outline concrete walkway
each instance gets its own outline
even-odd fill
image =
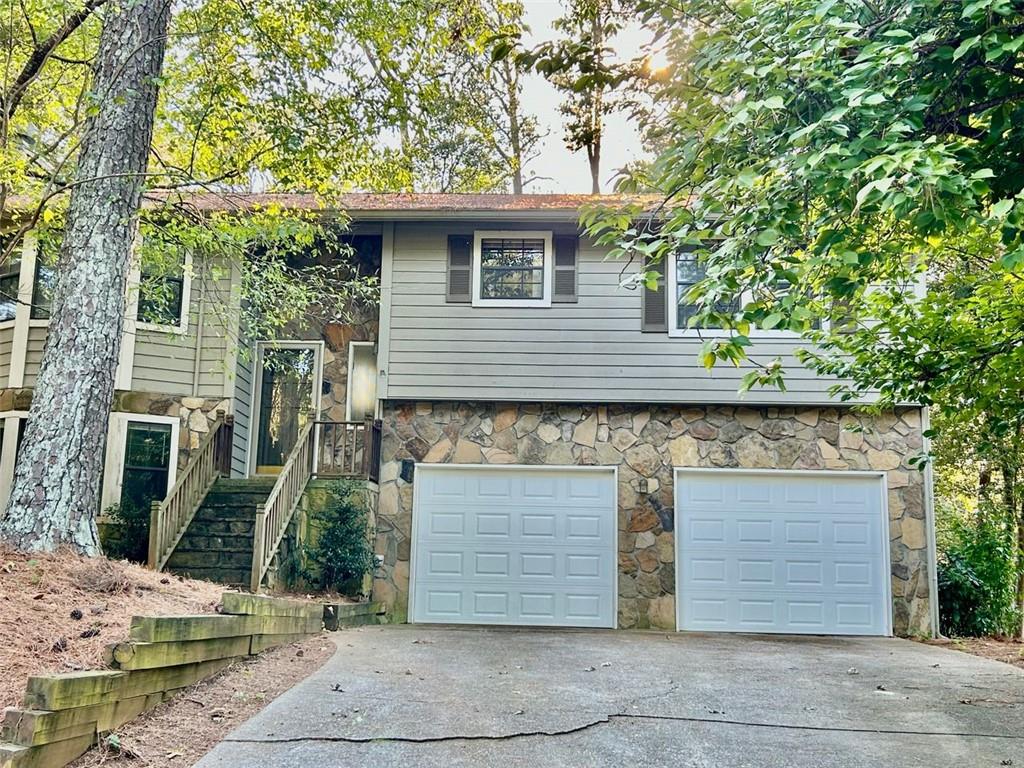
[[[950,650],[890,639],[840,639],[590,631],[564,631],[395,626],[343,631],[334,636],[339,650],[323,668],[240,727],[198,764],[202,768],[404,766],[419,768],[463,766],[695,766],[721,768],[831,768],[1024,766],[1024,671]]]

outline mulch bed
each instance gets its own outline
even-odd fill
[[[159,766],[191,766],[223,739],[225,735],[324,664],[335,651],[335,646],[325,635],[298,643],[269,650],[258,656],[237,663],[124,726],[72,764],[72,768],[95,768],[100,765],[121,768],[149,768]]]

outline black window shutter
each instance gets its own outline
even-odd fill
[[[646,271],[658,273],[657,287],[652,291],[645,282],[642,287],[642,308],[641,331],[651,333],[667,333],[668,328],[667,321],[668,305],[664,258],[646,265]]]
[[[578,301],[578,237],[571,235],[566,236],[556,235],[553,240],[554,256],[553,290],[552,301],[556,303],[572,303]]]
[[[453,235],[448,236],[448,252],[446,294],[446,301],[452,303],[471,303],[472,279],[472,238],[467,235]]]

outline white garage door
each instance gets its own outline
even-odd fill
[[[616,488],[614,471],[577,468],[561,469],[418,466],[415,475],[411,612],[414,622],[604,627],[615,627]]]
[[[676,470],[678,627],[685,630],[874,635],[890,635],[887,520],[884,512],[882,478],[875,474],[714,471],[707,472]]]

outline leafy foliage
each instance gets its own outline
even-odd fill
[[[301,573],[304,580],[323,589],[345,590],[351,587],[354,580],[361,579],[373,567],[373,556],[369,536],[365,484],[354,480],[338,480],[328,487],[326,502],[313,511],[312,524],[316,530],[312,544],[305,545],[304,552],[306,561]]]
[[[931,1],[864,3],[853,0],[736,2],[688,0],[680,4],[642,3],[648,22],[658,30],[673,66],[653,86],[666,113],[651,129],[664,149],[654,162],[625,181],[624,188],[657,188],[670,202],[658,227],[635,226],[627,219],[591,214],[587,224],[605,242],[621,244],[618,253],[661,258],[684,245],[696,247],[708,274],[690,296],[702,306],[695,325],[724,325],[729,335],[706,340],[702,354],[706,365],[724,362],[749,366],[745,386],[783,386],[786,372],[779,359],[758,359],[750,334],[758,329],[787,330],[815,343],[802,357],[809,366],[847,379],[836,391],[845,398],[877,389],[883,406],[909,400],[1006,416],[1021,409],[1024,353],[1021,217],[1024,162],[1017,148],[1024,139],[1024,69],[1021,65],[1024,17],[1016,5],[998,0],[962,4]],[[722,300],[742,296],[738,311],[721,311]],[[836,320],[817,330],[817,319]]]
[[[148,557],[150,510],[130,504],[125,505],[113,504],[105,510],[109,521],[101,533],[101,538],[104,554],[111,559],[124,559],[139,563],[145,563]]]
[[[956,522],[950,533],[951,539],[943,551],[938,564],[938,576],[940,607],[940,624],[943,634],[954,636],[976,636],[1009,635],[1017,631],[1019,615],[1015,592],[1014,543],[1005,526],[986,516],[970,524]]]

